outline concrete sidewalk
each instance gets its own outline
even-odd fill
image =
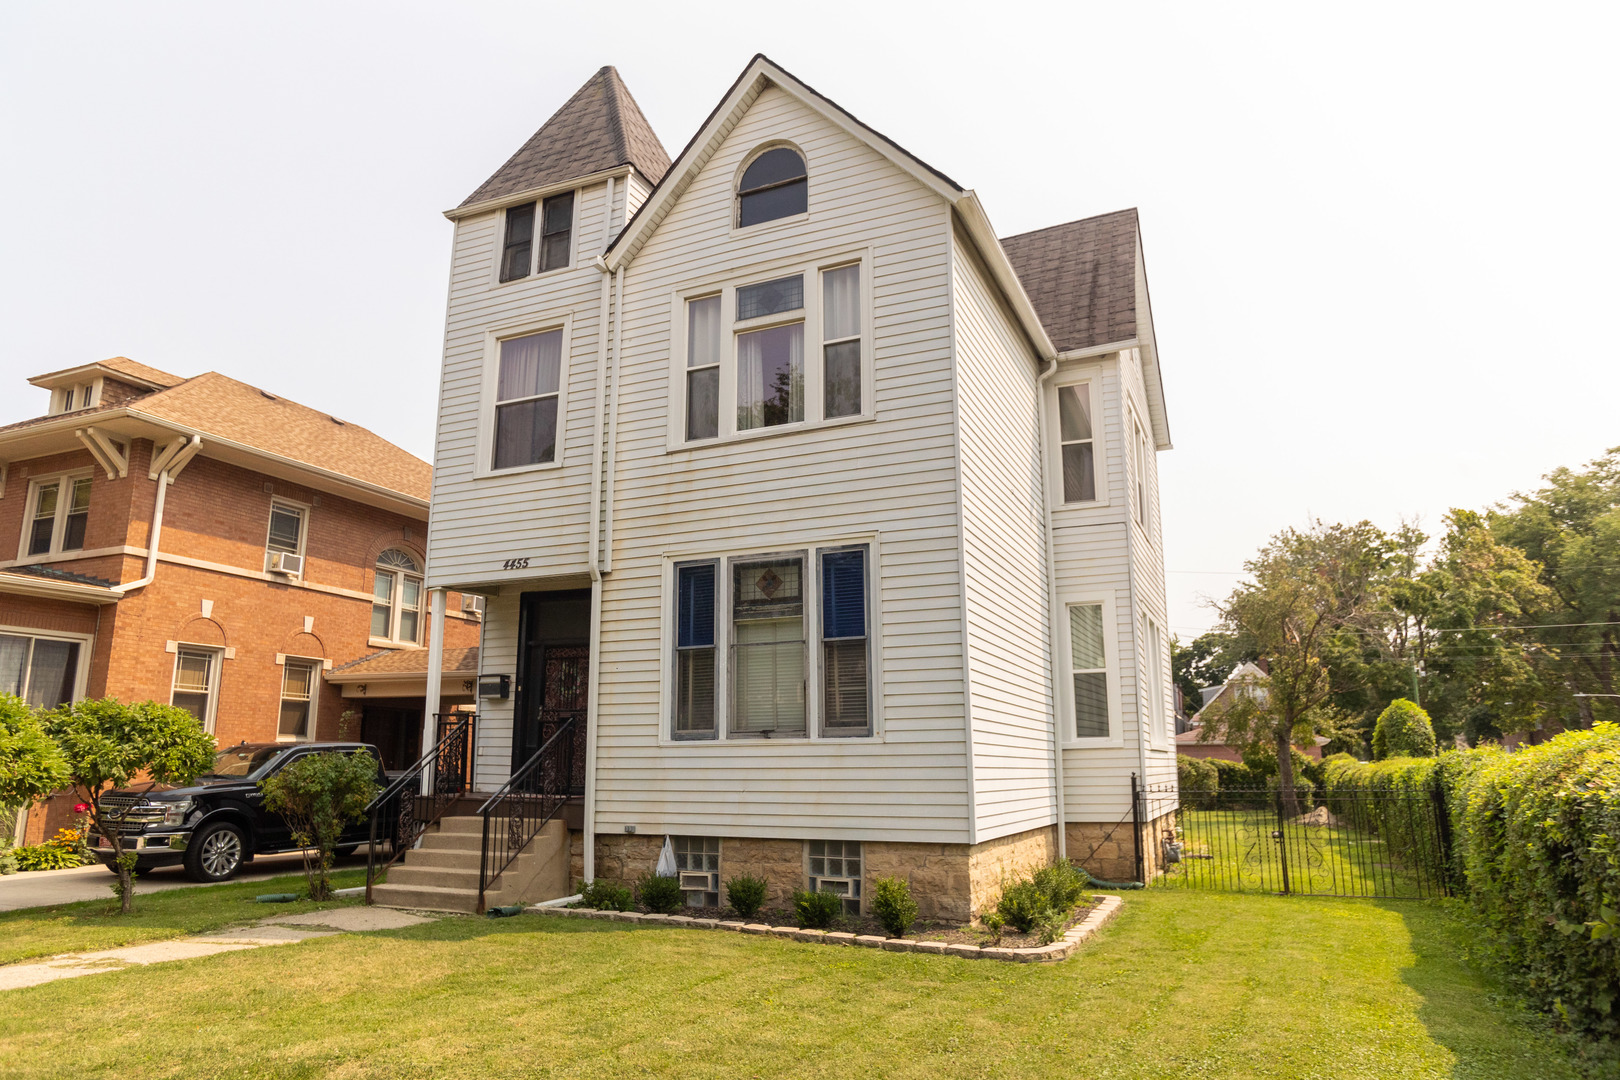
[[[0,877],[0,911],[112,898],[114,875],[97,862],[88,866],[62,870],[26,872]],[[301,856],[295,852],[258,857],[244,868],[232,881],[255,881],[303,872]],[[136,878],[136,895],[187,887],[204,887],[186,877],[181,866],[156,868]],[[366,866],[366,856],[362,854],[336,860],[334,870]]]

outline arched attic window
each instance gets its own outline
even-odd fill
[[[372,638],[408,644],[418,644],[420,635],[422,588],[421,568],[412,555],[399,549],[388,549],[379,556],[374,581],[374,598],[370,634]]]
[[[760,154],[745,170],[738,186],[738,226],[743,227],[807,212],[807,177],[804,161],[797,151],[787,147],[777,147]]]

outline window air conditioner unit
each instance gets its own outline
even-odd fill
[[[682,871],[679,876],[680,887],[683,891],[718,892],[717,874],[706,872],[700,872]]]
[[[481,617],[485,611],[485,597],[471,594],[462,594],[461,601],[461,608],[464,613],[476,614]]]
[[[276,573],[295,575],[301,574],[303,557],[297,554],[288,552],[272,552],[270,558],[270,571]]]

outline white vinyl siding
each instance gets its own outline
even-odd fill
[[[1041,507],[1038,364],[1005,308],[988,284],[982,266],[959,235],[953,239],[954,293],[961,451],[961,489],[977,841],[1050,825],[1056,820],[1044,523]]]

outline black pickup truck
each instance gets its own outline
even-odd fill
[[[387,789],[388,779],[375,746],[349,742],[241,744],[219,751],[211,770],[183,788],[150,783],[138,784],[106,793],[100,801],[108,819],[115,822],[125,851],[137,855],[136,872],[181,862],[192,880],[210,882],[228,879],[256,855],[294,850],[291,827],[283,817],[265,810],[258,783],[304,755],[326,752],[367,753],[376,761],[379,790]],[[370,822],[368,817],[345,830],[338,851],[348,855],[369,841]],[[94,836],[95,852],[102,863],[113,870],[113,848],[108,838]]]

